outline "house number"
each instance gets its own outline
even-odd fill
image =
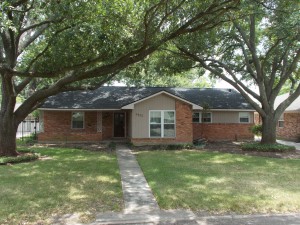
[[[143,114],[139,113],[136,113],[136,116],[139,117],[143,117]]]

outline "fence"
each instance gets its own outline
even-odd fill
[[[17,132],[17,138],[19,138],[23,140],[24,137],[28,137],[31,136],[35,139],[37,136],[37,132],[39,132],[39,122],[38,118],[29,117],[20,123]]]

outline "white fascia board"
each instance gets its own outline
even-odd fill
[[[38,110],[47,111],[118,111],[122,109],[75,109],[77,108],[70,109],[66,109],[50,108],[38,108]]]
[[[169,93],[165,91],[161,91],[152,95],[142,99],[130,104],[124,106],[120,109],[134,109],[134,105],[141,102],[154,97],[162,94],[165,94],[173,98],[177,99],[193,106],[191,107],[195,110],[199,110],[204,109],[200,106],[195,104],[184,99]]]

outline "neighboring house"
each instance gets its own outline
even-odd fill
[[[166,144],[191,143],[194,139],[205,138],[212,141],[250,139],[254,138],[248,128],[254,124],[254,110],[239,93],[231,89],[217,89],[213,88],[201,89],[150,87],[143,88],[127,87],[102,87],[93,91],[81,91],[65,92],[49,98],[40,109],[40,122],[41,126],[38,138],[39,142],[64,142],[101,141],[122,138],[138,145],[145,144],[157,144],[162,143]]]
[[[299,97],[288,107],[280,118],[277,125],[277,137],[281,139],[283,139],[295,141],[300,141],[300,97]],[[276,107],[290,95],[288,94],[283,95],[276,97],[275,106]]]

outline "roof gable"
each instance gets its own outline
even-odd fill
[[[134,109],[134,105],[144,101],[151,98],[158,96],[162,94],[164,94],[172,98],[174,98],[178,100],[182,101],[188,104],[192,105],[193,109],[199,109],[197,110],[203,109],[202,107],[191,102],[179,97],[167,92],[163,90],[164,91],[161,91],[147,97],[141,99],[137,101],[131,103],[122,107],[122,109]]]

